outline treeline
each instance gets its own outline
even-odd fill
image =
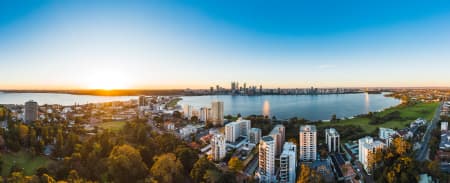
[[[182,141],[173,135],[155,133],[145,121],[128,122],[120,132],[104,131],[91,136],[85,133],[81,127],[68,128],[64,122],[58,123],[49,123],[37,122],[30,125],[13,122],[8,122],[8,128],[0,132],[5,143],[1,144],[5,151],[16,151],[23,150],[38,155],[43,154],[46,149],[52,147],[50,157],[55,160],[47,166],[39,168],[34,176],[25,176],[21,167],[12,168],[9,176],[3,179],[9,182],[56,182],[54,180],[72,182],[164,182],[236,182],[232,172],[225,172],[217,168],[215,164],[204,158],[199,158],[199,152],[190,148]]]

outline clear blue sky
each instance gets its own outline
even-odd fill
[[[203,88],[218,84],[228,87],[231,80],[269,87],[318,87],[423,86],[450,86],[450,1],[394,1],[390,0],[364,1],[218,1],[111,1],[77,1],[18,1],[0,1],[0,67],[0,89],[41,89],[86,88]]]

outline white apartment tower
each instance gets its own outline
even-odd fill
[[[184,105],[183,106],[183,114],[185,118],[191,119],[191,118],[193,115],[193,106],[191,105],[186,104]]]
[[[282,150],[285,139],[285,128],[284,126],[280,124],[281,125],[276,125],[269,134],[270,137],[271,135],[275,142],[276,153],[275,153],[277,156],[280,155]]]
[[[225,125],[225,133],[226,141],[229,142],[234,143],[236,140],[240,135],[240,127],[239,123],[235,122],[232,122]]]
[[[264,136],[263,138],[262,136],[259,146],[259,164],[258,175],[260,179],[260,182],[265,182],[267,183],[274,182],[275,178],[275,143],[274,139],[270,136]]]
[[[211,154],[213,158],[214,161],[219,161],[223,159],[226,155],[226,145],[224,136],[220,134],[214,134],[211,140]]]
[[[303,161],[312,161],[316,160],[317,156],[317,133],[316,126],[312,125],[304,125],[300,127],[299,134],[299,142],[300,160]]]
[[[199,116],[200,121],[207,123],[210,119],[210,113],[211,109],[206,107],[202,107],[200,110],[200,118]]]
[[[281,183],[295,183],[296,177],[297,157],[297,147],[294,143],[288,142],[286,142],[283,147],[283,151],[280,156],[280,171],[279,175]]]
[[[371,169],[370,171],[369,169],[370,167],[368,163],[369,161],[369,155],[370,153],[374,153],[377,149],[381,149],[385,147],[385,144],[382,142],[377,140],[373,141],[375,140],[371,137],[367,136],[358,140],[359,154],[359,160],[363,165],[365,170],[370,174]]]
[[[260,142],[261,136],[261,129],[257,128],[252,128],[250,129],[249,138],[249,143],[256,144],[258,144]]]
[[[222,126],[224,122],[224,103],[220,101],[214,101],[213,103],[212,101],[211,116],[211,120],[213,124],[213,125],[218,126],[218,125]]]
[[[325,143],[326,143],[328,147],[328,151],[331,152],[340,152],[340,136],[336,129],[332,128],[330,128],[325,130]]]
[[[235,142],[236,139],[241,136],[246,137],[250,136],[249,135],[250,130],[251,126],[250,120],[244,120],[240,118],[237,121],[229,123],[226,125],[225,126],[225,134],[227,142]]]

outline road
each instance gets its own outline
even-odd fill
[[[424,137],[422,138],[421,147],[417,152],[416,156],[416,160],[423,162],[424,161],[428,159],[429,142],[431,138],[431,134],[432,132],[436,127],[440,119],[440,110],[443,104],[442,101],[441,103],[438,108],[437,108],[434,116],[431,122],[431,124],[429,124],[426,130]]]
[[[245,167],[244,171],[248,176],[252,176],[256,170],[258,166],[258,156],[255,156],[250,162],[246,168]]]

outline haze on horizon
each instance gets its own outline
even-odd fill
[[[284,2],[270,1],[262,3],[258,1],[140,1],[118,2],[94,1],[0,1],[0,65],[1,89],[109,89],[132,88],[140,89],[175,88],[207,88],[218,84],[228,88],[231,81],[245,82],[251,85],[261,84],[265,87],[284,87],[288,88],[303,87],[405,87],[450,86],[450,1],[390,1],[384,0],[370,2],[353,0],[344,2],[332,1],[311,2],[307,1]]]

